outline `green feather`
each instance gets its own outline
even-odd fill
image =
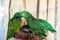
[[[8,25],[7,37],[7,40],[13,37],[15,33],[19,33],[20,32],[21,24],[20,26],[21,21],[21,17],[19,12],[15,13],[15,14],[13,18],[9,20]]]
[[[41,24],[42,24],[45,29],[48,29],[46,31],[56,32],[52,25],[45,20],[41,19],[38,19]]]

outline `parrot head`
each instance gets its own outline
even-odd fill
[[[33,16],[27,11],[22,11],[21,15],[23,15],[21,16],[27,19],[32,17],[33,19]]]
[[[14,18],[21,18],[22,16],[21,17],[21,12],[17,12],[14,14]]]

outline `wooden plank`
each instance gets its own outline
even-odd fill
[[[57,21],[56,28],[57,34],[56,37],[57,35],[57,40],[60,40],[60,0],[57,0]]]
[[[48,18],[47,20],[54,28],[55,24],[55,0],[49,0],[48,11]],[[48,34],[47,40],[54,40],[54,33],[53,35],[50,31]]]
[[[12,18],[14,14],[18,11],[23,11],[24,9],[24,5],[23,0],[13,0],[11,1],[10,12],[10,18]]]
[[[41,0],[37,0],[37,18],[39,18],[39,9],[40,5],[39,7],[40,1]]]
[[[40,4],[39,13],[39,18],[44,19],[46,20],[47,11],[46,13],[47,9],[47,0],[40,0]]]
[[[39,5],[39,18],[42,19],[46,20],[47,16],[46,17],[47,13],[47,0],[40,0]],[[46,39],[45,38],[45,40],[46,40]]]
[[[26,11],[28,11],[33,15],[36,17],[37,17],[37,0],[26,0]]]
[[[8,26],[9,16],[9,12],[8,14],[9,10],[9,0],[4,0],[4,9],[5,7],[4,16],[4,30],[5,34],[4,38],[5,36],[4,40],[6,40],[7,30]]]
[[[57,23],[57,15],[58,17],[57,12],[57,5],[58,1],[56,0],[55,1],[55,29],[56,31]],[[54,40],[57,40],[57,31],[54,36]]]
[[[9,21],[10,19],[10,12],[11,0],[9,2]]]

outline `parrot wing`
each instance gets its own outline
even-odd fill
[[[43,25],[46,30],[47,31],[56,32],[54,28],[53,28],[51,24],[50,24],[46,21],[42,19],[38,19],[41,24]]]
[[[44,25],[42,25],[35,19],[28,19],[27,22],[28,20],[29,27],[33,34],[37,33],[39,37],[40,36],[43,37],[43,36],[47,36],[46,35],[44,28],[42,26]]]
[[[7,36],[7,40],[12,37],[14,37],[14,34],[20,32],[20,19],[11,18],[13,19],[9,20],[8,27]]]

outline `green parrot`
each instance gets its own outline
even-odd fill
[[[44,26],[44,29],[46,29],[46,32],[51,31],[52,33],[57,32],[55,30],[50,23],[49,24],[46,20],[40,19],[38,19],[40,23]]]
[[[24,10],[21,14],[23,18],[24,17],[26,19],[29,26],[29,30],[32,31],[32,34],[39,34],[37,35],[42,37],[47,35],[46,34],[42,24],[38,22],[40,21],[39,20],[32,16],[29,12],[25,11]]]
[[[43,36],[46,37],[46,33],[47,29],[52,32],[55,32],[54,28],[48,23],[46,21],[39,19],[38,19],[34,17],[27,11],[23,11],[22,13],[21,11],[21,16],[25,18],[26,19],[29,26],[29,30],[32,31],[32,34],[38,34],[38,36],[43,37]]]
[[[9,20],[8,25],[7,36],[7,40],[13,37],[14,37],[15,32],[16,33],[19,33],[20,32],[21,24],[21,19],[20,12],[16,12],[12,19]]]

